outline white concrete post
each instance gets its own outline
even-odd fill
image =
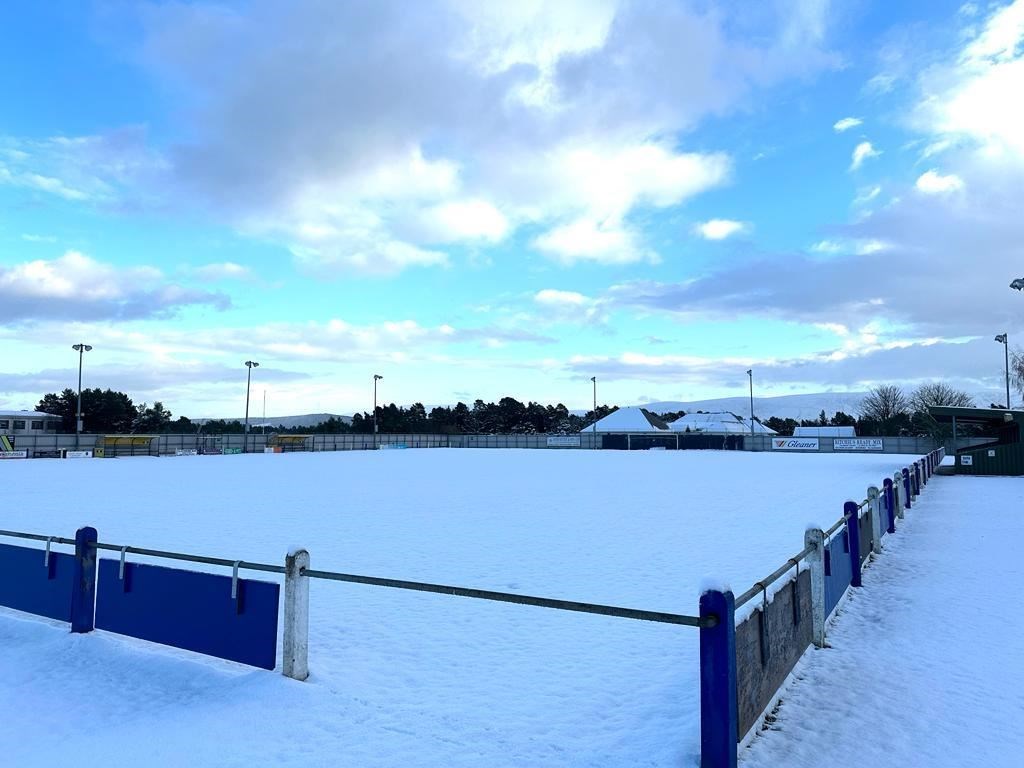
[[[282,646],[282,675],[301,681],[308,679],[309,578],[303,572],[309,568],[310,560],[308,551],[301,549],[289,553],[286,557],[283,645]]]
[[[904,519],[904,502],[905,490],[903,484],[903,478],[902,473],[898,472],[893,476],[896,516],[900,519]]]
[[[821,529],[810,528],[805,531],[805,546],[815,548],[806,558],[809,567],[811,579],[811,606],[812,628],[812,641],[816,647],[824,647],[825,643],[824,633],[825,615],[824,533]]]
[[[869,486],[867,490],[867,498],[869,502],[872,518],[873,543],[872,550],[875,554],[881,553],[881,546],[883,531],[887,530],[887,521],[883,526],[882,517],[882,506],[880,492],[876,486]]]

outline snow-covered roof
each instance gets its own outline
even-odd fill
[[[749,421],[731,412],[724,411],[709,413],[689,413],[669,424],[669,429],[682,432],[686,431],[713,434],[750,434],[751,430]],[[775,431],[755,421],[754,426],[754,434],[776,434]]]
[[[0,418],[9,419],[9,418],[22,419],[60,419],[61,417],[52,414],[34,411],[16,410],[0,410]]]
[[[667,425],[659,417],[640,407],[621,408],[599,420],[596,424],[589,425],[583,431],[636,433],[641,432],[662,432],[667,431]]]
[[[856,430],[854,426],[816,426],[812,427],[795,427],[793,437],[820,437],[851,438],[856,437]]]

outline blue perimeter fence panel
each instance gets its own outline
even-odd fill
[[[124,563],[124,578],[120,578],[120,560],[100,559],[96,612],[96,628],[271,670],[276,664],[277,624],[280,587],[277,583],[238,578],[236,597],[232,597],[232,577],[145,564]]]
[[[827,545],[825,549],[825,617],[830,616],[852,582],[852,565],[849,553],[849,533],[845,530],[841,530]]]
[[[50,551],[47,563],[45,550],[0,544],[0,604],[13,609],[66,622],[70,622],[75,559],[73,555]]]

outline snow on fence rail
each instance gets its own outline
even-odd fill
[[[880,554],[883,535],[895,533],[895,522],[911,506],[946,454],[940,447],[883,481],[883,490],[871,485],[863,502],[846,501],[841,518],[827,530],[811,527],[805,533],[805,548],[736,598],[729,589],[707,590],[700,598],[700,617],[718,620],[700,628],[701,732],[701,768],[736,768],[739,745],[747,742],[756,733],[756,726],[778,701],[778,695],[799,660],[810,646],[824,647],[828,623],[850,588],[861,587],[861,570],[872,554]]]
[[[846,501],[842,517],[828,529],[808,528],[802,550],[736,598],[729,589],[710,589],[700,596],[698,616],[694,616],[312,569],[308,552],[302,548],[288,553],[283,566],[99,542],[94,527],[79,528],[74,539],[0,529],[0,536],[45,542],[45,550],[0,544],[0,605],[70,623],[72,632],[85,633],[97,628],[268,669],[276,667],[280,584],[239,577],[240,569],[284,575],[284,607],[281,660],[281,674],[303,681],[308,677],[309,579],[321,579],[443,594],[700,628],[701,768],[736,768],[738,745],[751,737],[764,714],[770,711],[791,672],[809,646],[824,647],[828,623],[850,588],[861,587],[861,569],[872,553],[880,553],[882,537],[895,532],[896,519],[902,518],[946,454],[940,447],[884,481],[882,491],[872,485],[863,502]],[[128,555],[196,563],[231,568],[229,576],[128,561]],[[74,554],[52,551],[53,544],[75,546]],[[100,551],[118,552],[117,559],[99,557]]]

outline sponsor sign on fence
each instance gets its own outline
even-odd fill
[[[93,450],[72,450],[64,449],[63,454],[64,458],[72,459],[93,458]]]
[[[788,450],[815,451],[819,450],[819,438],[787,438],[772,438],[772,450]]]
[[[0,451],[0,459],[26,459],[28,454],[27,450],[11,450],[9,451]]]
[[[833,441],[833,449],[836,451],[883,451],[883,442],[882,438],[835,438]]]
[[[546,439],[546,445],[549,447],[581,447],[581,438],[577,435],[562,435],[560,436],[548,436]]]
[[[194,456],[199,455],[199,451],[196,449],[175,449],[175,456]]]

